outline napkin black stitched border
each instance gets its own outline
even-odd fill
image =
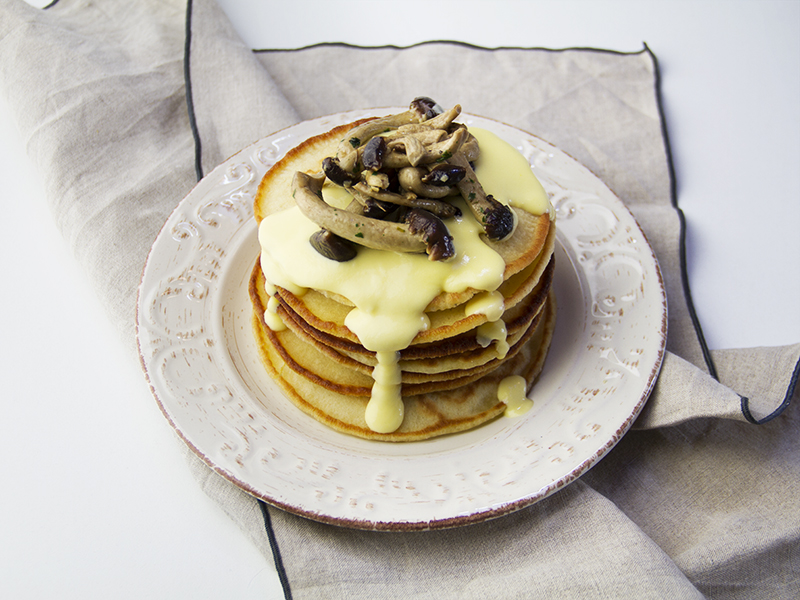
[[[749,407],[750,399],[740,394],[741,405],[741,409],[744,416],[750,423],[760,425],[768,422],[782,414],[789,405],[794,394],[797,384],[800,379],[800,360],[796,363],[791,377],[788,383],[786,393],[782,402],[775,410],[766,416],[760,419],[755,418],[752,414]]]
[[[273,558],[280,582],[283,590],[284,596],[286,600],[292,600],[292,595],[291,590],[286,572],[284,568],[279,546],[276,539],[273,528],[268,506],[264,501],[257,499],[257,501],[263,517],[270,547],[273,554]]]

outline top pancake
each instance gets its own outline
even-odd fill
[[[295,205],[291,192],[292,182],[295,172],[320,173],[322,159],[335,154],[340,141],[350,129],[370,119],[360,121],[336,127],[327,132],[310,138],[293,148],[266,173],[259,185],[254,203],[254,215],[258,224],[268,215],[291,208]],[[546,248],[552,251],[552,234],[548,240],[551,227],[550,214],[535,215],[517,209],[518,224],[514,233],[508,240],[496,242],[484,237],[485,243],[502,257],[505,263],[504,280],[507,280],[533,263]],[[479,291],[470,288],[461,292],[442,292],[427,306],[426,313],[451,309],[466,302]],[[349,300],[322,290],[317,290],[341,304],[352,307]]]

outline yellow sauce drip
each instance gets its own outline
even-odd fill
[[[497,291],[480,293],[467,303],[465,310],[466,316],[477,314],[484,314],[489,321],[477,327],[477,341],[484,348],[488,347],[493,341],[497,341],[495,348],[498,358],[502,359],[507,355],[509,348],[507,341],[507,330],[505,324],[501,319],[505,308],[503,295]]]
[[[527,382],[523,377],[516,375],[505,378],[501,381],[498,387],[497,395],[500,402],[506,404],[506,408],[504,412],[504,416],[509,417],[518,417],[529,411],[533,405],[533,401],[526,397]]]
[[[267,309],[264,315],[266,325],[273,331],[283,331],[287,327],[277,312],[277,308],[279,303],[276,297],[271,296],[268,302]]]
[[[372,372],[374,381],[370,400],[365,411],[365,419],[369,428],[379,433],[390,433],[396,430],[402,424],[404,416],[404,405],[401,393],[401,372],[398,366],[399,352],[377,352],[378,363]]]
[[[489,321],[496,321],[501,318],[505,308],[503,295],[499,291],[483,292],[477,295],[466,304],[465,309],[465,316],[469,316],[477,314],[482,314],[486,316]]]
[[[259,226],[259,242],[262,249],[261,264],[270,294],[279,286],[299,296],[311,289],[325,290],[343,296],[355,305],[345,319],[345,324],[367,349],[377,353],[379,363],[373,376],[375,382],[365,415],[369,428],[384,433],[394,431],[402,422],[403,409],[400,388],[400,368],[395,354],[410,344],[416,335],[431,325],[424,309],[441,292],[461,292],[469,288],[493,292],[502,284],[505,265],[501,257],[481,240],[482,229],[472,216],[462,199],[452,201],[462,210],[462,217],[446,221],[447,227],[453,237],[456,256],[446,262],[429,261],[427,255],[390,252],[361,247],[353,260],[340,263],[329,260],[316,252],[307,241],[319,227],[306,218],[296,206],[266,217]],[[476,172],[485,190],[499,200],[535,214],[541,214],[550,207],[546,195],[523,157],[511,146],[490,132],[471,128],[483,149],[476,165]],[[504,356],[508,349],[505,339],[505,326],[500,319],[502,308],[494,294],[488,294],[472,306],[477,312],[499,314],[485,334],[498,342],[498,353]],[[323,198],[332,205],[345,209],[352,199],[347,191],[327,183],[323,188]]]
[[[509,350],[509,345],[506,339],[507,335],[507,330],[505,324],[502,320],[488,322],[478,327],[477,334],[477,340],[480,345],[485,348],[494,341],[495,343],[495,349],[499,358],[505,358]]]

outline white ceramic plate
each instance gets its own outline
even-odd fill
[[[156,240],[143,273],[138,306],[138,343],[145,371],[161,410],[186,443],[212,468],[243,489],[273,505],[319,521],[356,528],[401,530],[452,527],[503,515],[539,501],[580,476],[612,448],[627,431],[645,403],[661,365],[666,339],[666,299],[656,258],[631,214],[599,179],[566,154],[534,136],[492,120],[463,114],[461,122],[491,130],[514,145],[526,156],[556,206],[558,234],[555,283],[558,305],[556,335],[542,375],[532,390],[533,409],[520,419],[501,418],[474,430],[427,441],[395,444],[363,440],[332,431],[296,409],[271,381],[259,361],[251,333],[248,278],[259,251],[251,204],[263,173],[290,148],[310,136],[370,114],[384,114],[390,110],[346,113],[304,122],[266,138],[241,151],[205,177],[178,206]]]

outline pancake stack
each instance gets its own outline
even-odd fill
[[[309,234],[320,228],[297,210],[298,174],[309,174],[322,183],[311,191],[327,202],[342,192],[340,182],[334,183],[322,177],[332,157],[341,162],[341,142],[352,140],[352,131],[364,133],[363,121],[336,128],[301,143],[270,169],[261,181],[254,207],[263,252],[250,277],[254,332],[264,367],[297,407],[334,430],[368,439],[388,441],[416,441],[470,429],[506,413],[509,402],[498,399],[498,388],[515,378],[527,393],[543,368],[555,325],[555,301],[552,290],[555,231],[551,210],[533,212],[514,206],[514,233],[492,240],[473,216],[465,199],[456,195],[443,200],[457,207],[456,216],[441,219],[450,231],[454,229],[453,218],[478,228],[484,251],[503,260],[493,283],[478,282],[436,291],[419,315],[424,323],[402,347],[392,348],[396,363],[391,378],[402,397],[400,423],[384,430],[371,424],[366,416],[383,353],[355,334],[349,316],[363,301],[362,295],[342,293],[351,288],[325,284],[342,279],[376,281],[370,273],[390,269],[370,295],[379,306],[415,289],[414,278],[432,268],[447,271],[479,260],[461,252],[461,238],[453,234],[454,256],[446,256],[433,266],[432,251],[402,253],[393,249],[355,247],[355,257],[337,261],[310,247]],[[393,273],[400,253],[408,263],[410,285]],[[393,320],[371,320],[369,328],[393,329]],[[469,162],[475,173],[480,173],[482,156]],[[449,132],[465,128],[449,122],[444,129]],[[331,270],[332,277],[305,276]],[[365,171],[359,155],[357,170]],[[343,189],[353,192],[349,180]]]

